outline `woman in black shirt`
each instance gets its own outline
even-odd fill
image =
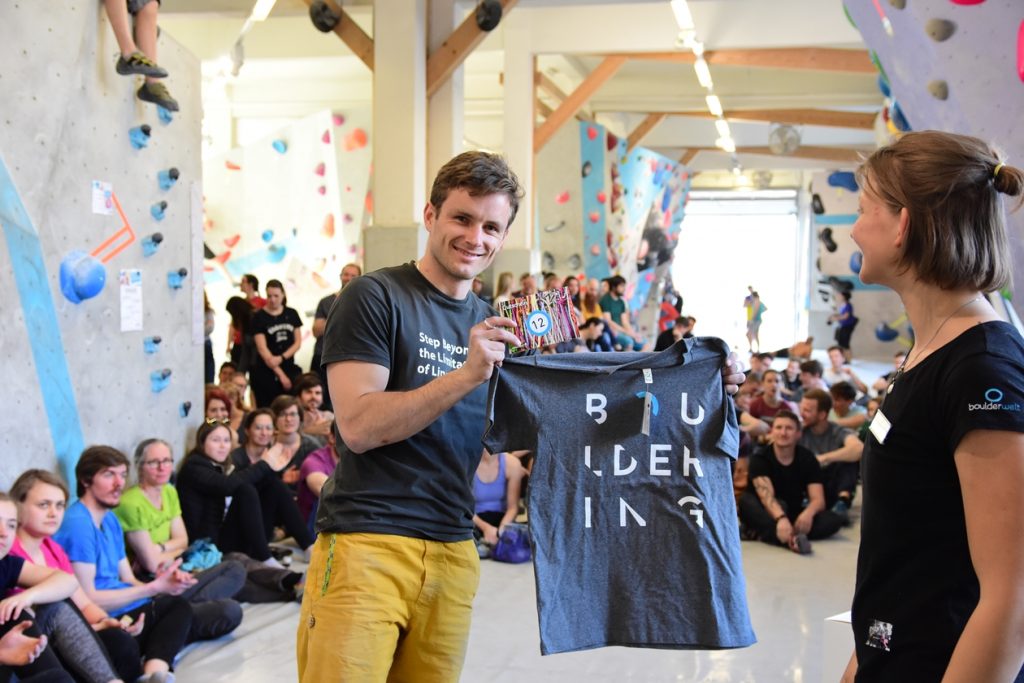
[[[266,407],[279,395],[290,391],[293,380],[302,373],[294,358],[301,346],[301,320],[295,309],[286,306],[287,300],[283,286],[279,280],[271,280],[266,284],[267,304],[253,315],[252,328],[258,357],[254,361],[250,373],[251,383],[257,407]]]

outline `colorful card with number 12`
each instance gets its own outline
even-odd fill
[[[499,303],[499,314],[516,322],[514,333],[522,342],[522,346],[509,346],[510,353],[530,350],[579,338],[579,324],[575,309],[567,289],[563,288],[545,291]]]

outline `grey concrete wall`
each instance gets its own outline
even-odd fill
[[[71,467],[78,454],[68,443],[105,443],[130,451],[140,439],[155,435],[171,441],[179,458],[202,415],[202,254],[199,62],[164,33],[159,42],[159,63],[171,72],[167,84],[183,109],[168,125],[160,121],[155,107],[134,98],[141,79],[117,75],[114,65],[118,50],[101,3],[91,0],[72,0],[64,3],[6,2],[0,9],[0,83],[5,94],[0,121],[0,154],[11,180],[0,191],[18,198],[37,236],[6,221],[1,226],[7,239],[0,242],[0,289],[8,294],[3,308],[8,324],[0,327],[0,344],[6,400],[0,415],[0,488],[6,489],[20,471],[28,467]],[[90,253],[121,228],[120,218],[91,212],[91,184],[94,179],[111,183],[137,239],[105,264],[106,284],[97,297],[74,305],[61,293],[58,275],[61,261],[72,249]],[[140,268],[143,286],[143,331],[121,332],[118,270]],[[40,308],[56,312],[56,329],[49,328],[43,341],[26,322],[25,306],[36,317]],[[33,349],[45,341],[63,352],[67,366],[37,367]],[[58,398],[78,411],[56,423],[50,408],[63,376],[71,379]],[[153,129],[148,148],[136,151],[129,143],[129,129],[147,122]],[[157,172],[173,166],[181,171],[181,180],[166,193],[158,187]],[[161,367],[173,370],[169,386],[158,394],[151,391],[150,372]],[[19,269],[33,271],[46,291],[18,291]],[[144,258],[140,240],[158,230],[166,237],[156,254]],[[167,272],[183,267],[190,270],[183,289],[172,291],[167,284]],[[38,242],[42,263],[27,263],[17,243]],[[143,338],[157,334],[163,340],[156,355],[144,354]],[[169,202],[165,220],[156,222],[149,207],[161,199]],[[187,418],[180,417],[180,405],[189,400],[194,408]],[[81,438],[64,439],[80,430]]]

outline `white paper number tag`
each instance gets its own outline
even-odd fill
[[[892,425],[880,409],[879,409],[872,420],[869,429],[872,434],[873,434],[880,444],[884,444]]]

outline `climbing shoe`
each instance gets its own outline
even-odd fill
[[[152,103],[174,112],[179,111],[179,106],[176,100],[173,99],[165,86],[160,83],[155,83],[147,82],[137,91],[137,95],[140,100]]]
[[[123,55],[118,58],[116,65],[116,70],[118,74],[125,75],[142,75],[155,78],[163,78],[167,76],[168,72],[144,55],[142,52],[137,51],[126,57]]]

